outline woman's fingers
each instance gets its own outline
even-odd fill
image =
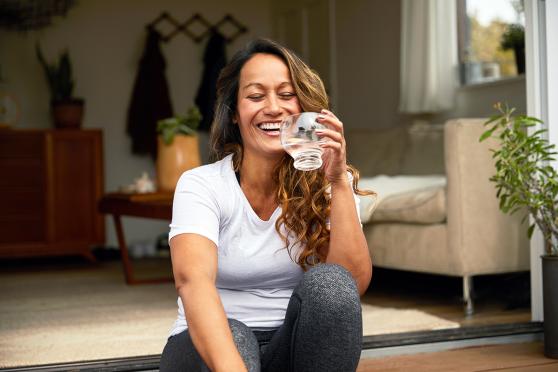
[[[343,141],[343,135],[340,133],[334,130],[330,129],[318,129],[317,128],[316,133],[320,138],[322,138],[326,137],[334,141],[339,143]]]
[[[330,128],[335,130],[341,133],[343,133],[343,124],[331,111],[323,109],[318,116],[317,121],[329,127]]]
[[[343,148],[342,144],[338,142],[330,141],[325,141],[327,142],[320,143],[320,145],[323,149],[327,149],[328,148],[334,150],[338,152],[341,152]]]

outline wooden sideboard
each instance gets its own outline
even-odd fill
[[[25,129],[17,130],[1,129],[0,134],[0,257],[21,257],[55,255],[80,254],[92,260],[91,245],[105,244],[104,217],[97,211],[97,204],[103,194],[103,163],[102,134],[101,130],[51,130]]]

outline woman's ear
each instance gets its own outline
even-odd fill
[[[236,125],[238,125],[238,118],[236,112],[232,117],[232,123]]]

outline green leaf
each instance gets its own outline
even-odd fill
[[[493,128],[484,132],[479,139],[479,142],[481,142],[492,136],[493,132],[496,130],[496,127]]]
[[[157,121],[157,133],[161,134],[165,143],[167,144],[171,144],[174,138],[174,136],[178,134],[195,136],[202,116],[198,108],[194,106],[190,108],[185,116],[179,115]]]
[[[502,116],[500,115],[493,115],[495,116],[491,116],[484,124],[484,126],[487,126],[492,123],[500,119],[501,119]]]
[[[530,225],[527,232],[528,238],[531,238],[533,234],[536,224],[534,223]]]
[[[172,144],[174,137],[175,133],[171,130],[167,130],[169,129],[162,131],[162,135],[164,143],[168,145]]]
[[[45,59],[39,44],[36,44],[36,52],[39,62],[43,68],[48,83],[51,96],[51,100],[59,100],[71,98],[75,84],[73,79],[71,63],[68,51],[63,51],[59,57],[58,63],[49,64]]]

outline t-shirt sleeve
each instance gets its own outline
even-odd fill
[[[209,239],[218,245],[219,235],[220,212],[218,203],[214,193],[208,186],[211,183],[196,174],[190,172],[186,172],[180,177],[175,190],[173,204],[172,220],[170,225],[169,240],[177,235],[185,233],[193,233],[201,235]]]

